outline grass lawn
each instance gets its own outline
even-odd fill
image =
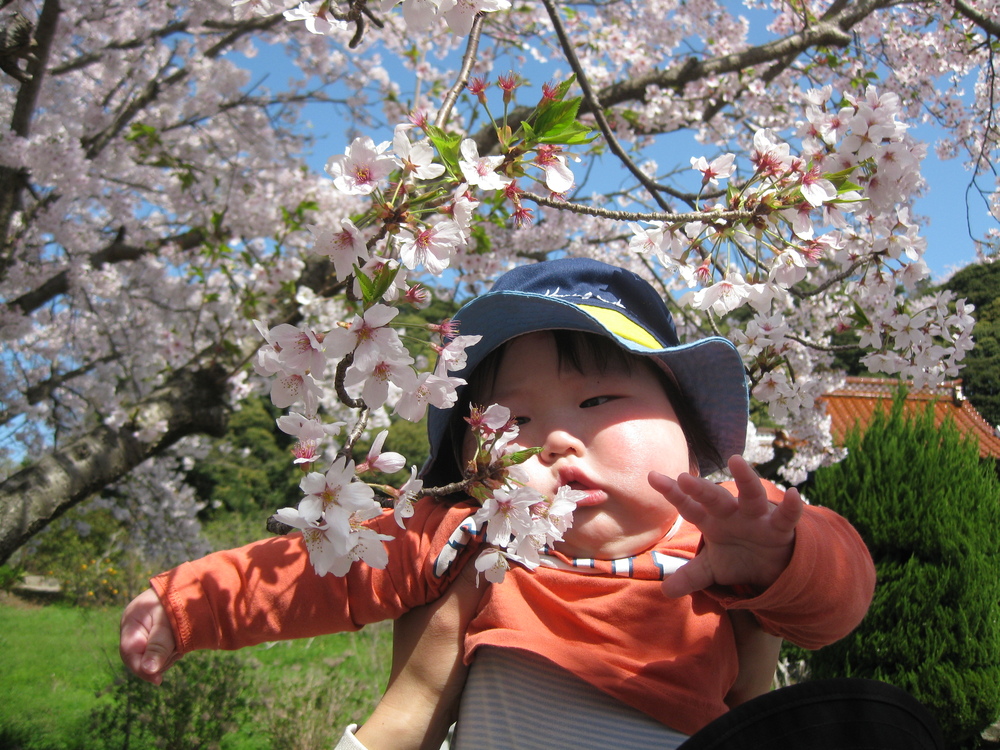
[[[56,605],[40,606],[26,603],[13,597],[0,595],[0,731],[0,746],[4,737],[24,735],[40,742],[27,747],[71,748],[97,701],[96,693],[111,681],[112,667],[117,668],[117,613],[107,610],[78,608]]]
[[[122,671],[117,651],[119,608],[80,608],[57,604],[37,605],[0,592],[0,747],[12,750],[75,750],[89,746],[92,710],[111,699],[105,691]],[[307,741],[309,719],[315,719],[316,747],[327,741],[319,734],[335,721],[341,729],[346,720],[362,720],[381,691],[389,666],[392,633],[388,625],[363,631],[256,647],[237,652],[246,664],[251,683],[260,690],[264,714],[272,718],[272,725],[297,724],[299,746],[304,748],[314,744]],[[224,741],[224,749],[288,747],[283,742],[263,744],[259,730],[253,742]]]

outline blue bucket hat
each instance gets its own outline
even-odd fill
[[[468,357],[465,367],[450,374],[467,379],[489,353],[512,338],[529,333],[559,329],[588,332],[611,338],[626,351],[656,359],[673,377],[720,458],[724,461],[731,455],[744,453],[749,403],[744,364],[734,345],[723,337],[709,337],[686,344],[680,344],[672,317],[662,298],[650,284],[635,273],[591,259],[567,258],[520,266],[501,276],[489,292],[465,304],[453,318],[462,335],[480,335],[481,341],[466,350]],[[428,474],[447,440],[451,409],[430,408],[428,418],[430,455],[422,473]],[[702,475],[721,467],[713,457],[697,455]]]

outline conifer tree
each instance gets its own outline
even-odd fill
[[[931,710],[940,722],[950,747],[977,747],[981,732],[1000,714],[1000,537],[996,534],[1000,517],[1000,484],[992,467],[979,459],[977,445],[961,436],[951,420],[937,428],[931,406],[923,414],[905,415],[902,391],[887,412],[878,411],[864,434],[856,426],[846,439],[849,455],[842,463],[817,470],[810,500],[839,512],[853,522],[867,543],[877,567],[878,581],[872,606],[863,622],[850,636],[807,657],[812,678],[847,676],[880,680],[906,689]]]

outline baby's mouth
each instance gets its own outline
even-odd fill
[[[603,490],[578,480],[571,480],[563,483],[563,485],[573,490],[584,493],[584,498],[577,500],[577,508],[597,505],[603,502],[607,498]]]

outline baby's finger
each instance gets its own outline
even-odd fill
[[[767,497],[767,492],[757,473],[740,455],[733,455],[728,462],[728,466],[736,484],[739,497],[739,509],[741,514],[750,518],[756,518],[766,515],[771,512],[771,505]]]
[[[651,487],[662,494],[666,500],[672,504],[683,518],[696,526],[706,519],[708,515],[704,507],[693,499],[682,489],[676,480],[652,470],[647,477]]]
[[[796,488],[791,488],[785,492],[784,499],[777,507],[770,520],[775,529],[782,532],[790,532],[795,529],[802,515],[805,504]]]
[[[661,587],[664,594],[671,598],[678,598],[706,588],[716,583],[707,556],[699,555],[680,567],[672,574],[664,578]]]

